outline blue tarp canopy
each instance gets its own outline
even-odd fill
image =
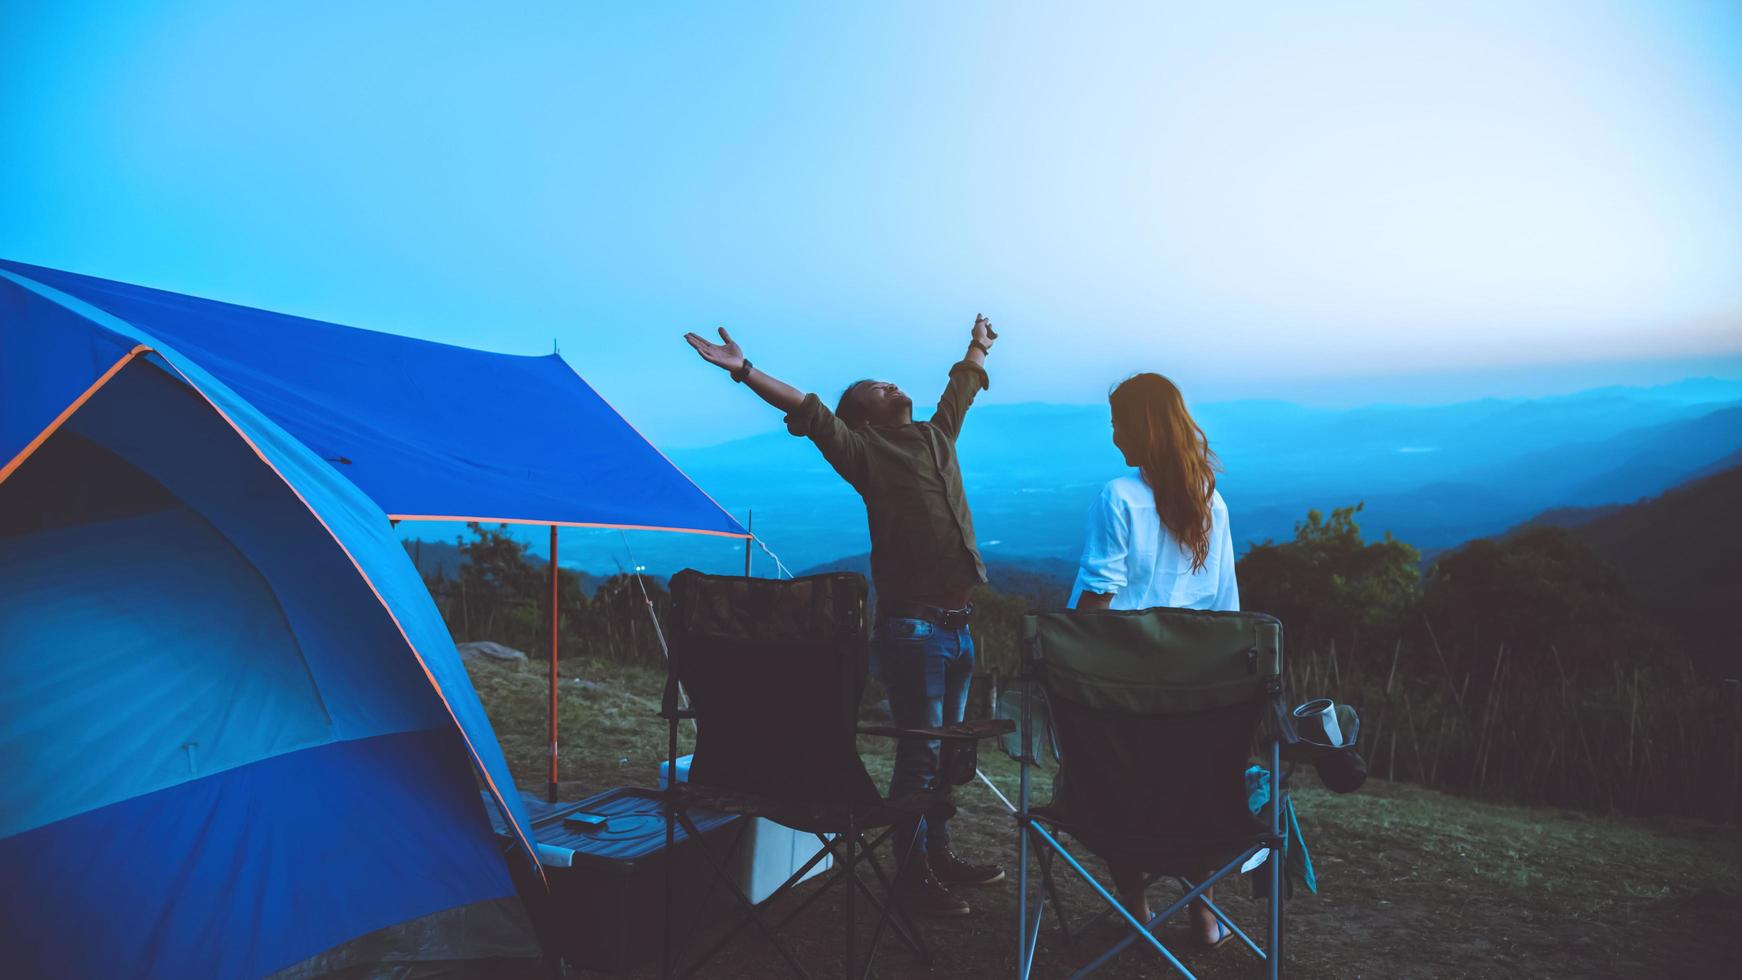
[[[743,537],[745,530],[648,442],[557,355],[521,356],[490,353],[279,314],[0,259],[8,318],[20,316],[21,291],[36,283],[104,312],[196,364],[345,476],[393,519],[468,520],[667,530]],[[0,466],[6,465],[70,400],[66,391],[77,379],[32,376],[44,366],[9,345],[0,376],[8,397],[0,428]],[[136,343],[126,332],[50,328],[68,317],[45,311],[15,328],[36,348],[83,347],[75,356],[82,366],[105,369]]]

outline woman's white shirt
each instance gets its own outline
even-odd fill
[[[1090,510],[1084,548],[1070,602],[1075,609],[1083,592],[1113,593],[1112,608],[1121,610],[1166,607],[1238,611],[1239,599],[1235,573],[1235,561],[1227,509],[1219,492],[1213,492],[1209,548],[1203,568],[1193,572],[1192,557],[1158,519],[1153,492],[1138,470],[1108,482]]]

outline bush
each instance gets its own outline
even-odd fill
[[[1270,540],[1252,546],[1236,566],[1243,608],[1271,614],[1282,620],[1291,642],[1317,646],[1341,639],[1347,644],[1356,642],[1365,633],[1390,633],[1400,628],[1414,610],[1420,594],[1419,552],[1387,533],[1380,542],[1365,543],[1353,516],[1363,508],[1361,504],[1333,510],[1327,522],[1319,510],[1310,510],[1305,521],[1296,524],[1294,540],[1278,544]]]
[[[1473,654],[1490,659],[1502,645],[1515,655],[1513,677],[1522,684],[1551,680],[1560,668],[1574,675],[1607,673],[1612,663],[1639,663],[1659,640],[1620,574],[1591,549],[1562,528],[1538,527],[1507,538],[1477,540],[1440,558],[1428,574],[1422,608],[1448,650],[1455,651],[1454,669],[1470,669],[1462,660]],[[1560,667],[1550,662],[1550,647],[1559,649]]]

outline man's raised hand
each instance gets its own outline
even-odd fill
[[[778,409],[789,414],[796,411],[804,403],[805,395],[789,385],[758,370],[744,370],[748,362],[739,346],[723,326],[718,331],[722,343],[716,344],[692,332],[684,334],[684,339],[704,360],[731,373],[734,380],[741,382],[763,400]]]
[[[721,327],[717,330],[723,343],[715,344],[692,332],[686,333],[683,338],[704,360],[730,372],[738,371],[745,363],[744,355],[739,345],[733,341],[725,327]]]
[[[972,330],[972,343],[980,346],[989,351],[998,336],[997,332],[993,329],[991,321],[982,314],[978,314]]]

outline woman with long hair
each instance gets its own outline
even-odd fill
[[[1075,609],[1143,609],[1155,607],[1238,610],[1239,600],[1227,507],[1215,486],[1219,463],[1201,427],[1191,418],[1179,389],[1168,379],[1156,373],[1139,373],[1118,384],[1110,394],[1113,442],[1135,471],[1108,481],[1090,511],[1084,549],[1070,604]],[[1144,895],[1142,870],[1114,864],[1111,869],[1122,902],[1140,922],[1152,918]],[[1194,932],[1206,946],[1219,946],[1232,936],[1202,901],[1193,903]]]

